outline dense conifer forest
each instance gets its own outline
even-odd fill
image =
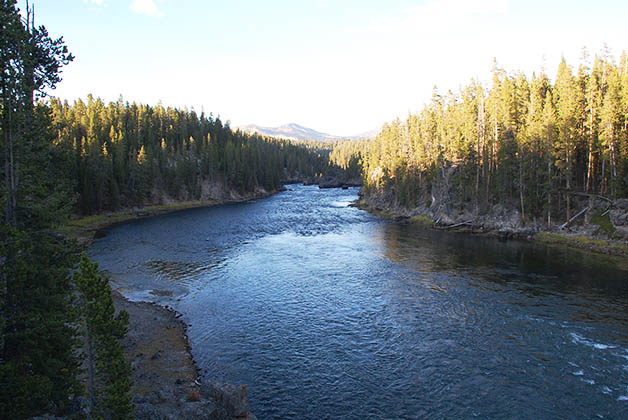
[[[208,189],[218,184],[223,191],[254,192],[258,187],[270,192],[280,188],[285,178],[314,177],[330,171],[329,152],[321,143],[309,143],[275,139],[232,130],[217,117],[193,111],[119,101],[107,104],[89,95],[86,102],[78,100],[71,105],[52,98],[50,105],[55,136],[54,146],[58,166],[64,168],[65,180],[72,188],[77,197],[76,212],[86,214],[170,200],[196,200],[208,198]]]
[[[450,202],[479,214],[498,202],[519,211],[523,221],[539,220],[551,225],[553,218],[566,221],[575,213],[574,198],[599,196],[609,199],[628,196],[628,57],[624,51],[618,63],[606,49],[591,59],[584,49],[582,62],[575,70],[562,59],[553,82],[544,70],[529,77],[519,72],[509,74],[495,63],[490,89],[475,80],[454,93],[439,94],[435,87],[431,101],[419,113],[410,115],[404,122],[398,119],[385,125],[374,141],[368,144],[362,159],[366,196],[385,195],[389,201],[405,208],[430,207],[436,184],[448,190]]]
[[[367,139],[362,140],[348,140],[338,141],[334,143],[333,148],[329,156],[330,163],[335,167],[341,169],[343,172],[343,176],[349,179],[362,178],[362,164],[363,152],[371,141]]]

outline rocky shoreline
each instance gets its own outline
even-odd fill
[[[496,205],[483,214],[477,214],[467,211],[451,211],[445,206],[439,206],[410,209],[392,204],[390,198],[379,195],[365,195],[361,193],[360,199],[355,202],[354,206],[370,212],[381,217],[392,219],[402,223],[412,223],[439,230],[456,231],[497,237],[501,240],[513,239],[530,240],[551,245],[574,248],[595,253],[619,257],[623,260],[628,258],[628,200],[617,200],[615,207],[606,213],[604,218],[595,218],[585,215],[566,228],[554,224],[550,230],[542,222],[522,224],[519,212],[515,209],[509,209],[501,205]],[[592,210],[598,210],[592,206]]]
[[[306,186],[314,185],[318,185],[320,189],[338,188],[347,189],[350,187],[360,187],[364,184],[361,178],[349,178],[333,176],[317,177],[304,177],[296,176],[294,177],[287,177],[282,182],[285,184],[302,184]]]
[[[127,361],[132,365],[132,379],[134,383],[132,395],[138,420],[171,419],[251,420],[256,418],[249,410],[246,385],[222,384],[202,379],[193,357],[187,334],[187,325],[181,319],[181,315],[169,306],[161,306],[154,302],[137,302],[128,300],[116,289],[112,294],[116,311],[124,309],[130,314],[130,321],[127,335],[122,343]],[[134,220],[190,209],[250,201],[270,196],[282,190],[268,192],[261,188],[252,193],[231,195],[202,201],[182,201],[129,209],[75,219],[59,229],[64,235],[77,241],[81,246],[86,247],[95,239],[105,234],[108,228]],[[81,406],[75,414],[83,412]],[[45,416],[41,419],[55,419]]]
[[[129,301],[118,292],[114,292],[114,303],[117,311],[124,309],[129,312],[130,318],[129,331],[123,342],[126,358],[131,363],[134,386],[132,392],[138,420],[161,419],[190,419],[203,418],[220,420],[243,419],[250,420],[256,418],[249,410],[246,385],[233,385],[202,381],[192,355],[187,335],[187,325],[180,319],[181,315],[168,306],[163,307],[153,303]]]

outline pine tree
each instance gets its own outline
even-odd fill
[[[621,113],[621,99],[620,95],[621,91],[620,79],[616,69],[611,67],[607,71],[607,86],[600,115],[600,124],[601,128],[600,137],[601,142],[604,147],[604,154],[609,163],[609,196],[615,197],[619,187],[618,182],[621,176],[621,169],[619,151],[619,140],[622,122]]]
[[[61,39],[52,40],[43,26],[35,27],[31,9],[22,21],[14,0],[5,0],[0,3],[0,64],[2,75],[0,82],[0,151],[3,164],[3,179],[0,196],[2,223],[0,228],[0,310],[2,331],[0,341],[0,411],[5,418],[22,419],[48,411],[63,412],[67,407],[70,396],[77,392],[75,346],[69,273],[75,259],[75,250],[53,233],[52,228],[66,217],[70,200],[64,189],[63,181],[55,183],[49,181],[60,172],[52,164],[54,134],[50,129],[49,108],[35,103],[45,88],[54,86],[60,79],[58,70],[72,59]]]
[[[126,335],[129,318],[128,312],[122,310],[116,316],[108,278],[99,273],[97,264],[93,262],[83,253],[77,270],[74,274],[74,282],[80,295],[80,311],[84,316],[85,345],[88,368],[90,411],[91,416],[102,416],[115,419],[134,419],[134,410],[130,395],[132,384],[130,377],[131,370],[129,363],[125,361],[122,347],[119,341]]]
[[[582,196],[592,197],[596,193],[614,198],[625,197],[628,192],[628,71],[628,58],[624,52],[618,66],[614,62],[606,49],[595,59],[590,69],[586,63],[581,65],[576,77],[564,58],[560,64],[554,86],[543,70],[529,82],[523,74],[510,75],[494,64],[492,86],[486,90],[474,81],[458,94],[439,95],[435,89],[431,102],[415,115],[409,115],[405,123],[397,120],[384,126],[376,138],[365,147],[362,155],[365,195],[378,194],[397,204],[415,205],[430,207],[438,201],[432,193],[432,185],[439,191],[446,189],[449,194],[442,206],[454,203],[464,208],[467,202],[474,202],[474,213],[483,214],[490,210],[489,204],[498,202],[511,209],[520,208],[522,223],[546,217],[548,229],[552,227],[552,219],[570,220],[574,202],[581,206]],[[415,199],[421,196],[430,200],[421,202]],[[429,208],[429,212],[440,210]]]

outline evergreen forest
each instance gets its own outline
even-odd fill
[[[78,214],[90,214],[133,206],[161,203],[165,201],[196,200],[212,198],[209,189],[216,186],[223,192],[253,193],[260,187],[269,192],[278,190],[287,178],[317,177],[332,170],[329,159],[330,147],[320,143],[290,141],[248,134],[231,128],[217,117],[158,105],[154,106],[119,101],[107,104],[89,95],[86,102],[78,100],[71,105],[53,98],[48,102],[55,136],[53,147],[58,167],[62,168],[64,182],[70,186],[76,197],[75,209]]]
[[[552,226],[552,219],[569,220],[575,212],[574,201],[594,197],[610,200],[628,196],[628,57],[624,51],[618,63],[606,49],[592,59],[584,49],[582,63],[575,70],[563,59],[559,65],[554,80],[543,70],[528,77],[521,72],[509,73],[494,63],[492,83],[489,89],[474,80],[455,93],[450,91],[443,95],[434,88],[432,99],[419,113],[409,115],[405,121],[397,119],[385,125],[375,140],[368,144],[362,156],[364,185],[367,196],[385,196],[389,202],[408,209],[431,206],[436,186],[445,184],[449,202],[476,214],[482,214],[498,203],[519,211],[522,221],[545,221],[547,226]]]

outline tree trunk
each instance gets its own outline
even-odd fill
[[[551,163],[552,162],[548,161],[548,182],[549,186],[547,196],[547,228],[551,230],[551,194],[552,186],[551,167]]]
[[[9,98],[4,108],[6,113],[3,130],[5,134],[5,184],[7,196],[5,219],[5,222],[10,226],[15,228],[17,226],[16,209],[17,198],[16,189],[17,184],[16,179],[16,165],[14,153],[14,143],[12,113],[12,102]]]
[[[610,197],[614,199],[615,198],[616,188],[617,171],[616,166],[616,154],[614,140],[614,134],[611,130],[611,136],[609,148],[610,148],[610,177],[611,175],[610,184]]]
[[[591,105],[590,116],[590,125],[589,142],[588,165],[587,170],[587,174],[586,187],[585,192],[590,192],[591,185],[593,173],[593,161],[594,157],[593,152],[593,105]]]
[[[96,404],[96,399],[95,378],[96,374],[95,365],[95,356],[94,352],[93,339],[90,334],[90,329],[88,325],[85,325],[86,333],[87,351],[88,367],[89,389],[89,403],[88,420],[92,418],[92,414],[95,408]]]
[[[571,166],[570,155],[569,150],[570,152],[570,144],[568,136],[566,147],[566,162],[567,166],[566,175],[566,187],[567,191],[566,198],[566,204],[567,224],[567,228],[570,228],[571,212],[571,198],[569,194],[571,187]]]
[[[604,156],[602,159],[602,164],[601,171],[602,177],[600,190],[600,194],[604,196],[607,192],[606,190],[606,186],[607,180],[605,170],[606,172],[606,159]]]
[[[519,190],[521,209],[521,218],[524,223],[525,223],[525,214],[524,197],[523,190],[524,192],[523,173],[523,163],[521,158],[520,156],[519,163]]]

